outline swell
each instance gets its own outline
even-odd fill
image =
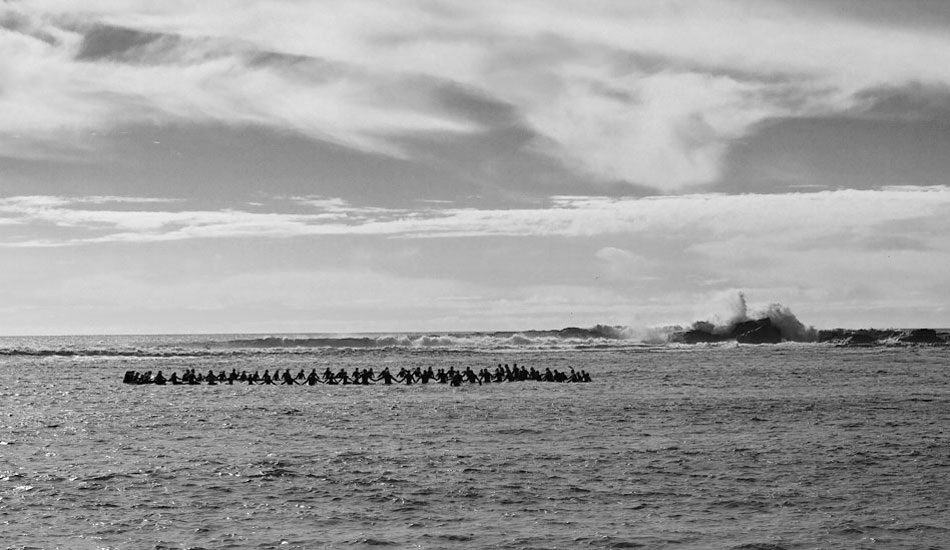
[[[597,325],[589,328],[569,327],[557,330],[537,330],[493,332],[415,334],[411,333],[345,336],[291,337],[269,336],[265,337],[232,339],[217,345],[224,348],[262,349],[285,348],[331,348],[335,349],[426,348],[494,349],[501,348],[541,348],[548,347],[560,349],[582,346],[604,346],[642,343],[639,339],[632,336],[626,327]]]
[[[133,357],[151,358],[172,357],[189,357],[215,355],[214,352],[194,349],[186,350],[130,349],[86,349],[82,348],[70,349],[42,349],[20,348],[1,348],[0,356],[19,357]]]

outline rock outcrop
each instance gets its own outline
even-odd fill
[[[941,344],[945,344],[948,342],[939,336],[936,330],[932,329],[916,329],[905,332],[899,339],[900,342],[907,343]]]
[[[690,330],[674,333],[670,337],[670,342],[690,344],[732,341],[749,344],[773,344],[783,341],[782,333],[778,327],[774,325],[768,317],[760,319],[740,322],[725,329],[719,329],[707,324],[698,323]]]

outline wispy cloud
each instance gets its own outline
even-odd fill
[[[366,151],[396,156],[410,155],[405,138],[481,132],[482,124],[444,104],[439,93],[446,86],[463,86],[504,105],[537,136],[533,146],[596,179],[622,180],[669,190],[716,179],[728,145],[770,118],[842,113],[852,115],[870,107],[867,90],[916,84],[941,87],[950,84],[950,35],[940,29],[897,26],[805,10],[778,2],[713,0],[706,2],[549,1],[456,3],[362,1],[318,3],[210,0],[202,3],[99,0],[80,4],[58,0],[6,3],[0,31],[0,73],[5,84],[0,99],[0,151],[23,156],[40,148],[82,147],[84,132],[137,123],[210,122],[278,128]]]
[[[103,13],[73,13],[66,8],[43,13],[29,8],[8,12],[0,40],[0,74],[5,75],[4,92],[0,98],[3,113],[0,147],[15,154],[40,145],[83,149],[85,132],[132,124],[202,122],[275,127],[362,150],[399,156],[403,153],[393,137],[417,133],[470,132],[478,129],[475,124],[433,107],[426,88],[417,84],[415,76],[389,72],[369,75],[355,66],[319,64],[316,59],[290,60],[275,54],[270,62],[263,54],[271,53],[244,41],[239,34],[191,38],[179,36],[177,28],[157,39],[122,49],[122,35],[138,25],[108,29],[99,24],[111,18]],[[97,48],[100,58],[86,56],[91,37],[105,44]],[[117,49],[109,56],[110,41]],[[126,10],[116,5],[118,15]]]
[[[676,236],[700,243],[715,241],[726,247],[731,239],[750,239],[788,248],[832,246],[837,243],[867,242],[879,227],[893,227],[901,221],[928,219],[931,236],[935,224],[950,230],[943,221],[950,206],[950,188],[943,186],[927,188],[893,187],[878,191],[845,190],[802,194],[744,195],[735,196],[715,194],[667,196],[639,199],[613,199],[601,197],[555,197],[548,207],[532,209],[429,208],[424,211],[353,206],[343,200],[303,198],[292,200],[310,211],[290,213],[237,210],[165,210],[130,208],[140,199],[122,199],[123,210],[103,207],[119,200],[111,197],[70,198],[43,196],[23,196],[0,199],[0,222],[34,228],[29,239],[8,239],[3,246],[64,245],[116,242],[151,242],[193,239],[278,238],[343,235],[412,238],[511,237],[587,237],[613,235],[652,238]],[[37,238],[44,227],[70,227],[68,238],[43,240]],[[155,199],[141,199],[142,204],[153,204]]]

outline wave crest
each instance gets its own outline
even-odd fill
[[[432,348],[487,349],[512,348],[529,348],[538,349],[571,347],[596,343],[621,345],[643,342],[637,337],[639,332],[623,326],[596,325],[588,328],[571,327],[555,330],[540,330],[493,332],[411,334],[377,334],[346,336],[292,337],[269,336],[265,337],[232,339],[219,343],[217,347],[232,349],[267,349],[312,348],[341,349]]]

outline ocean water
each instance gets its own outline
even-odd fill
[[[817,344],[682,346],[578,342],[558,345],[513,337],[449,339],[438,335],[426,339],[394,337],[389,346],[365,346],[352,339],[328,346],[325,336],[276,340],[234,337],[10,338],[0,340],[0,548],[126,549],[473,548],[516,549],[582,548],[743,549],[950,549],[950,350],[945,346],[882,346],[851,348]],[[435,384],[406,386],[166,386],[122,384],[124,371],[242,370],[410,367],[492,367],[501,363],[556,369],[584,368],[594,379],[587,384],[520,382],[453,387]]]

